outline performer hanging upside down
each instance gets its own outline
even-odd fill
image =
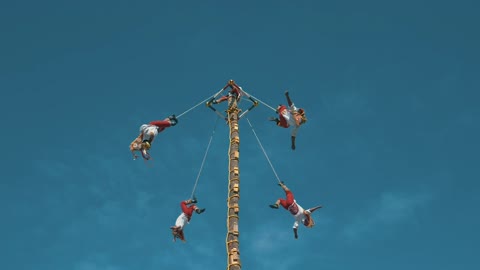
[[[270,121],[276,121],[277,126],[285,128],[293,127],[291,133],[291,146],[292,150],[295,150],[296,146],[295,142],[297,133],[300,126],[304,124],[307,120],[304,109],[296,107],[294,103],[290,99],[288,90],[285,93],[289,107],[281,104],[277,107],[278,118],[272,117],[269,118]]]
[[[150,157],[148,151],[151,147],[152,142],[158,134],[164,130],[169,127],[174,126],[179,122],[174,114],[163,120],[152,121],[148,124],[144,124],[140,126],[140,133],[136,139],[130,144],[130,150],[135,160],[137,156],[134,151],[140,151],[144,159],[148,160]]]
[[[316,224],[310,214],[323,206],[318,206],[305,210],[297,203],[292,192],[288,188],[282,181],[279,185],[285,191],[286,197],[285,199],[281,198],[276,201],[275,204],[270,205],[271,208],[278,209],[280,205],[287,210],[294,216],[295,220],[293,226],[294,236],[296,240],[298,237],[298,228],[300,222],[305,226],[309,228],[313,227]]]
[[[188,200],[182,201],[180,205],[181,205],[182,212],[178,217],[176,221],[175,226],[171,226],[173,237],[174,235],[173,241],[175,242],[177,237],[178,238],[184,242],[186,242],[183,231],[184,226],[189,223],[193,214],[195,211],[198,215],[199,214],[203,213],[206,209],[205,208],[201,209],[196,206],[197,200],[194,196],[193,198]]]
[[[242,88],[236,84],[233,80],[228,81],[230,82],[222,89],[224,90],[228,87],[232,88],[231,89],[228,93],[228,94],[223,96],[218,99],[213,98],[209,101],[207,102],[207,106],[210,106],[210,104],[216,104],[221,103],[228,100],[228,98],[232,96],[236,98],[237,102],[239,101],[242,95]]]

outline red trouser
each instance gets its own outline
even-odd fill
[[[166,128],[171,126],[171,122],[168,120],[156,120],[158,121],[153,121],[148,124],[153,125],[158,127],[158,132],[161,132]]]
[[[284,128],[288,128],[289,126],[288,122],[287,121],[283,115],[284,112],[288,110],[286,106],[285,105],[281,105],[278,109],[279,120],[281,120],[276,124],[279,126]]]
[[[293,204],[294,202],[294,197],[293,193],[289,190],[284,192],[286,193],[286,199],[282,199],[282,198],[279,199],[280,203],[284,208],[288,210],[289,206]]]
[[[182,212],[187,216],[187,217],[189,221],[191,217],[196,208],[196,205],[192,204],[191,206],[187,206],[186,202],[184,201],[182,201],[180,205],[181,205]]]
[[[153,125],[154,125],[160,128],[164,128],[169,127],[171,126],[171,122],[168,120],[155,120],[157,121],[153,121],[148,124]]]

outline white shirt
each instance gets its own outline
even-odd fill
[[[182,212],[178,217],[175,223],[175,226],[180,227],[182,230],[183,228],[186,224],[189,224],[187,216]]]
[[[298,212],[296,212],[296,214],[291,213],[294,217],[295,221],[293,225],[294,230],[295,229],[298,228],[300,223],[302,223],[303,225],[305,218],[306,220],[306,215],[304,214],[304,210],[294,199],[294,204],[292,204],[289,208],[289,212],[292,207],[296,207],[294,206],[295,204],[297,209],[298,207]]]
[[[150,140],[151,135],[153,137],[154,137],[158,135],[158,127],[153,125],[143,124],[140,128],[140,132],[143,133],[143,140]]]
[[[295,115],[298,113],[298,109],[293,103],[289,108],[289,109],[283,111],[282,114],[286,121],[287,121],[288,125],[292,127],[291,136],[292,136],[296,137],[298,130],[300,126],[298,125],[294,116]]]

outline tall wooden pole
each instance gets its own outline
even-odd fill
[[[235,96],[230,96],[228,100],[229,107],[227,111],[230,133],[229,162],[229,189],[227,203],[228,207],[227,228],[228,230],[226,240],[228,259],[228,263],[227,270],[241,270],[241,265],[239,247],[239,231],[238,227],[239,219],[238,215],[239,211],[240,188],[239,184],[240,180],[239,161],[239,143],[240,145],[238,118],[240,110],[237,106],[237,102]]]

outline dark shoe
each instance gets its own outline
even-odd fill
[[[175,126],[178,122],[178,120],[175,115],[172,115],[167,118],[170,120],[171,126]]]
[[[198,208],[195,210],[197,214],[199,214],[203,213],[206,209],[204,208],[200,209]]]
[[[277,126],[279,124],[280,120],[277,118],[273,117],[269,117],[269,119],[267,120],[276,122]]]
[[[274,209],[278,209],[279,207],[279,205],[277,204],[273,204],[269,205],[269,206]]]

